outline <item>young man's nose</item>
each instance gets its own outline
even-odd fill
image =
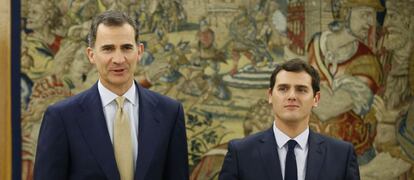
[[[296,98],[296,94],[294,90],[290,90],[288,93],[288,100],[295,100]]]

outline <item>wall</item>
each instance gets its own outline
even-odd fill
[[[313,111],[310,126],[315,131],[351,142],[356,150],[363,180],[372,177],[379,179],[406,179],[414,174],[414,103],[412,99],[414,92],[414,17],[414,0],[387,1],[387,5],[378,0],[366,1],[324,0],[205,0],[167,0],[149,1],[120,1],[116,5],[110,1],[69,1],[63,0],[34,2],[30,0],[23,0],[21,4],[22,25],[21,36],[21,98],[22,176],[24,180],[31,180],[39,129],[43,113],[49,105],[78,93],[96,83],[97,77],[96,70],[88,61],[85,55],[85,40],[92,17],[101,11],[110,8],[125,11],[140,20],[140,40],[146,44],[145,55],[135,73],[137,81],[147,88],[181,101],[185,107],[190,166],[192,179],[215,179],[221,166],[229,140],[246,136],[269,128],[274,120],[271,108],[266,100],[270,74],[276,65],[293,57],[307,59],[323,77],[321,85],[321,102]],[[342,11],[330,3],[339,1],[353,8]],[[349,12],[345,16],[338,12]],[[384,8],[387,12],[384,18]]]
[[[0,0],[0,33],[0,53],[0,81],[2,85],[0,87],[0,147],[0,179],[6,180],[11,179],[11,107],[11,102],[10,98],[11,94],[11,78],[10,63],[11,65],[10,54],[11,51],[10,46],[10,11],[10,0]]]

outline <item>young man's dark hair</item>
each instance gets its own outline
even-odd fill
[[[114,11],[105,11],[105,12],[99,15],[95,18],[93,19],[90,30],[88,36],[88,41],[89,47],[94,47],[96,39],[97,31],[98,27],[100,24],[104,24],[106,26],[121,26],[126,23],[132,26],[135,32],[135,40],[138,45],[139,41],[139,30],[135,21],[125,13],[124,12]]]
[[[273,90],[277,74],[282,70],[284,70],[290,72],[301,72],[303,71],[310,75],[312,79],[312,83],[313,94],[316,95],[316,94],[320,89],[320,77],[318,73],[311,65],[304,61],[300,59],[292,59],[281,64],[277,65],[270,78],[270,88],[272,92]]]

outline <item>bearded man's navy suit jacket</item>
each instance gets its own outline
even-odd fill
[[[281,170],[279,157],[278,156],[277,145],[272,128],[270,129],[253,135],[240,140],[231,141],[228,146],[228,152],[225,158],[219,178],[219,180],[283,180]],[[305,180],[360,180],[359,167],[356,159],[356,155],[352,145],[347,142],[338,140],[321,135],[310,130],[309,132],[308,145],[309,146],[306,168]]]
[[[34,180],[40,180],[120,180],[115,158],[113,147],[108,131],[97,84],[95,84],[92,88],[49,107],[45,112],[39,135],[37,152],[34,171]],[[136,85],[139,98],[138,156],[136,161],[135,180],[187,180],[189,175],[186,136],[183,109],[181,104],[171,99],[148,90]]]

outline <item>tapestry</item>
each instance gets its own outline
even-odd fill
[[[105,10],[121,10],[135,18],[140,30],[139,40],[146,48],[135,73],[135,80],[142,86],[180,101],[184,106],[188,142],[190,177],[194,180],[217,179],[230,140],[247,136],[271,128],[274,118],[271,107],[268,102],[269,75],[278,64],[293,58],[299,58],[307,61],[316,68],[321,76],[321,101],[310,118],[310,128],[315,131],[351,142],[356,149],[362,180],[381,179],[412,179],[414,175],[414,45],[414,0],[195,0],[21,0],[21,106],[22,180],[32,180],[38,134],[44,111],[50,105],[85,90],[97,82],[98,76],[96,70],[86,57],[87,37],[92,18]]]

